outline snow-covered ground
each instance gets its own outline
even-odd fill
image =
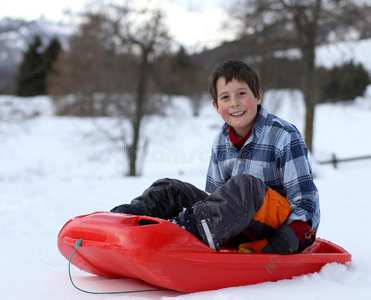
[[[369,192],[371,160],[340,163],[336,170],[330,165],[319,165],[314,162],[329,159],[334,152],[339,158],[371,154],[371,92],[349,104],[321,104],[316,109],[313,163],[316,183],[320,192],[322,218],[318,236],[339,244],[352,254],[352,262],[347,266],[333,264],[327,265],[318,273],[301,276],[293,279],[191,294],[171,292],[151,292],[135,294],[91,296],[74,289],[69,280],[67,270],[67,261],[57,250],[57,235],[62,226],[72,217],[96,211],[110,210],[115,205],[127,202],[139,194],[155,180],[162,177],[171,177],[190,182],[200,188],[204,187],[211,142],[222,122],[210,103],[205,105],[200,116],[196,118],[192,116],[189,104],[185,99],[178,99],[168,111],[168,116],[152,118],[145,126],[148,147],[140,168],[143,175],[135,178],[123,176],[127,168],[122,151],[103,144],[93,120],[53,116],[51,105],[48,98],[24,99],[12,99],[28,112],[40,110],[41,116],[19,123],[0,123],[0,230],[1,234],[0,263],[0,294],[2,299],[104,299],[242,299],[369,299],[371,292],[370,232],[368,225],[371,209],[371,201]],[[273,112],[291,121],[302,131],[304,113],[301,94],[295,91],[267,91],[264,104]],[[81,288],[92,291],[117,291],[148,288],[147,284],[127,279],[113,280],[90,275],[72,267],[72,273],[76,284]],[[0,98],[0,112],[5,109],[3,104],[12,98],[4,96]],[[113,121],[101,119],[101,126],[113,126]],[[282,104],[279,108],[274,101],[278,101]]]

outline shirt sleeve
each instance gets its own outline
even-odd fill
[[[312,228],[317,229],[320,220],[319,199],[318,191],[314,183],[311,169],[308,158],[308,151],[305,142],[299,133],[290,133],[286,138],[282,139],[283,147],[279,147],[280,150],[277,155],[276,161],[280,171],[284,186],[291,208],[291,213],[288,219],[288,223],[297,220],[312,222]]]

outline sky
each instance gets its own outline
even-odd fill
[[[185,46],[191,51],[196,51],[201,50],[206,47],[215,47],[223,41],[233,39],[233,35],[224,29],[224,22],[228,20],[227,13],[227,5],[225,1],[221,0],[209,0],[205,1],[187,0],[149,0],[153,4],[162,6],[167,15],[170,33],[176,41]],[[30,20],[44,18],[58,21],[63,20],[67,20],[69,12],[75,13],[84,11],[93,4],[100,4],[103,10],[104,5],[113,0],[67,0],[60,1],[40,0],[34,0],[30,1],[24,0],[0,0],[0,18],[8,17],[19,18]],[[135,0],[135,3],[148,2],[147,0]],[[123,2],[118,0],[116,2]]]

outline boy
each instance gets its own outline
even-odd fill
[[[233,247],[240,248],[240,252],[270,253],[287,254],[300,252],[313,243],[320,219],[318,191],[314,183],[307,156],[307,148],[298,130],[291,124],[267,112],[262,105],[262,94],[258,74],[250,67],[239,60],[228,60],[215,68],[209,78],[209,87],[215,109],[225,122],[218,135],[217,141],[213,146],[207,178],[206,187],[208,194],[187,183],[172,179],[162,179],[157,181],[140,196],[132,201],[130,205],[121,205],[114,208],[113,212],[152,216],[170,220],[190,232],[210,247],[216,250],[223,244]]]

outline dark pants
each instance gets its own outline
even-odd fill
[[[164,219],[169,219],[180,214],[184,208],[192,207],[200,235],[205,243],[210,245],[210,233],[216,250],[223,244],[228,243],[229,246],[237,246],[242,243],[261,239],[272,235],[286,220],[290,212],[290,207],[287,200],[272,190],[260,180],[250,175],[240,174],[230,180],[210,195],[188,183],[173,179],[161,179],[155,182],[140,196],[132,200],[130,204],[123,204],[112,209],[113,212],[152,216]]]

